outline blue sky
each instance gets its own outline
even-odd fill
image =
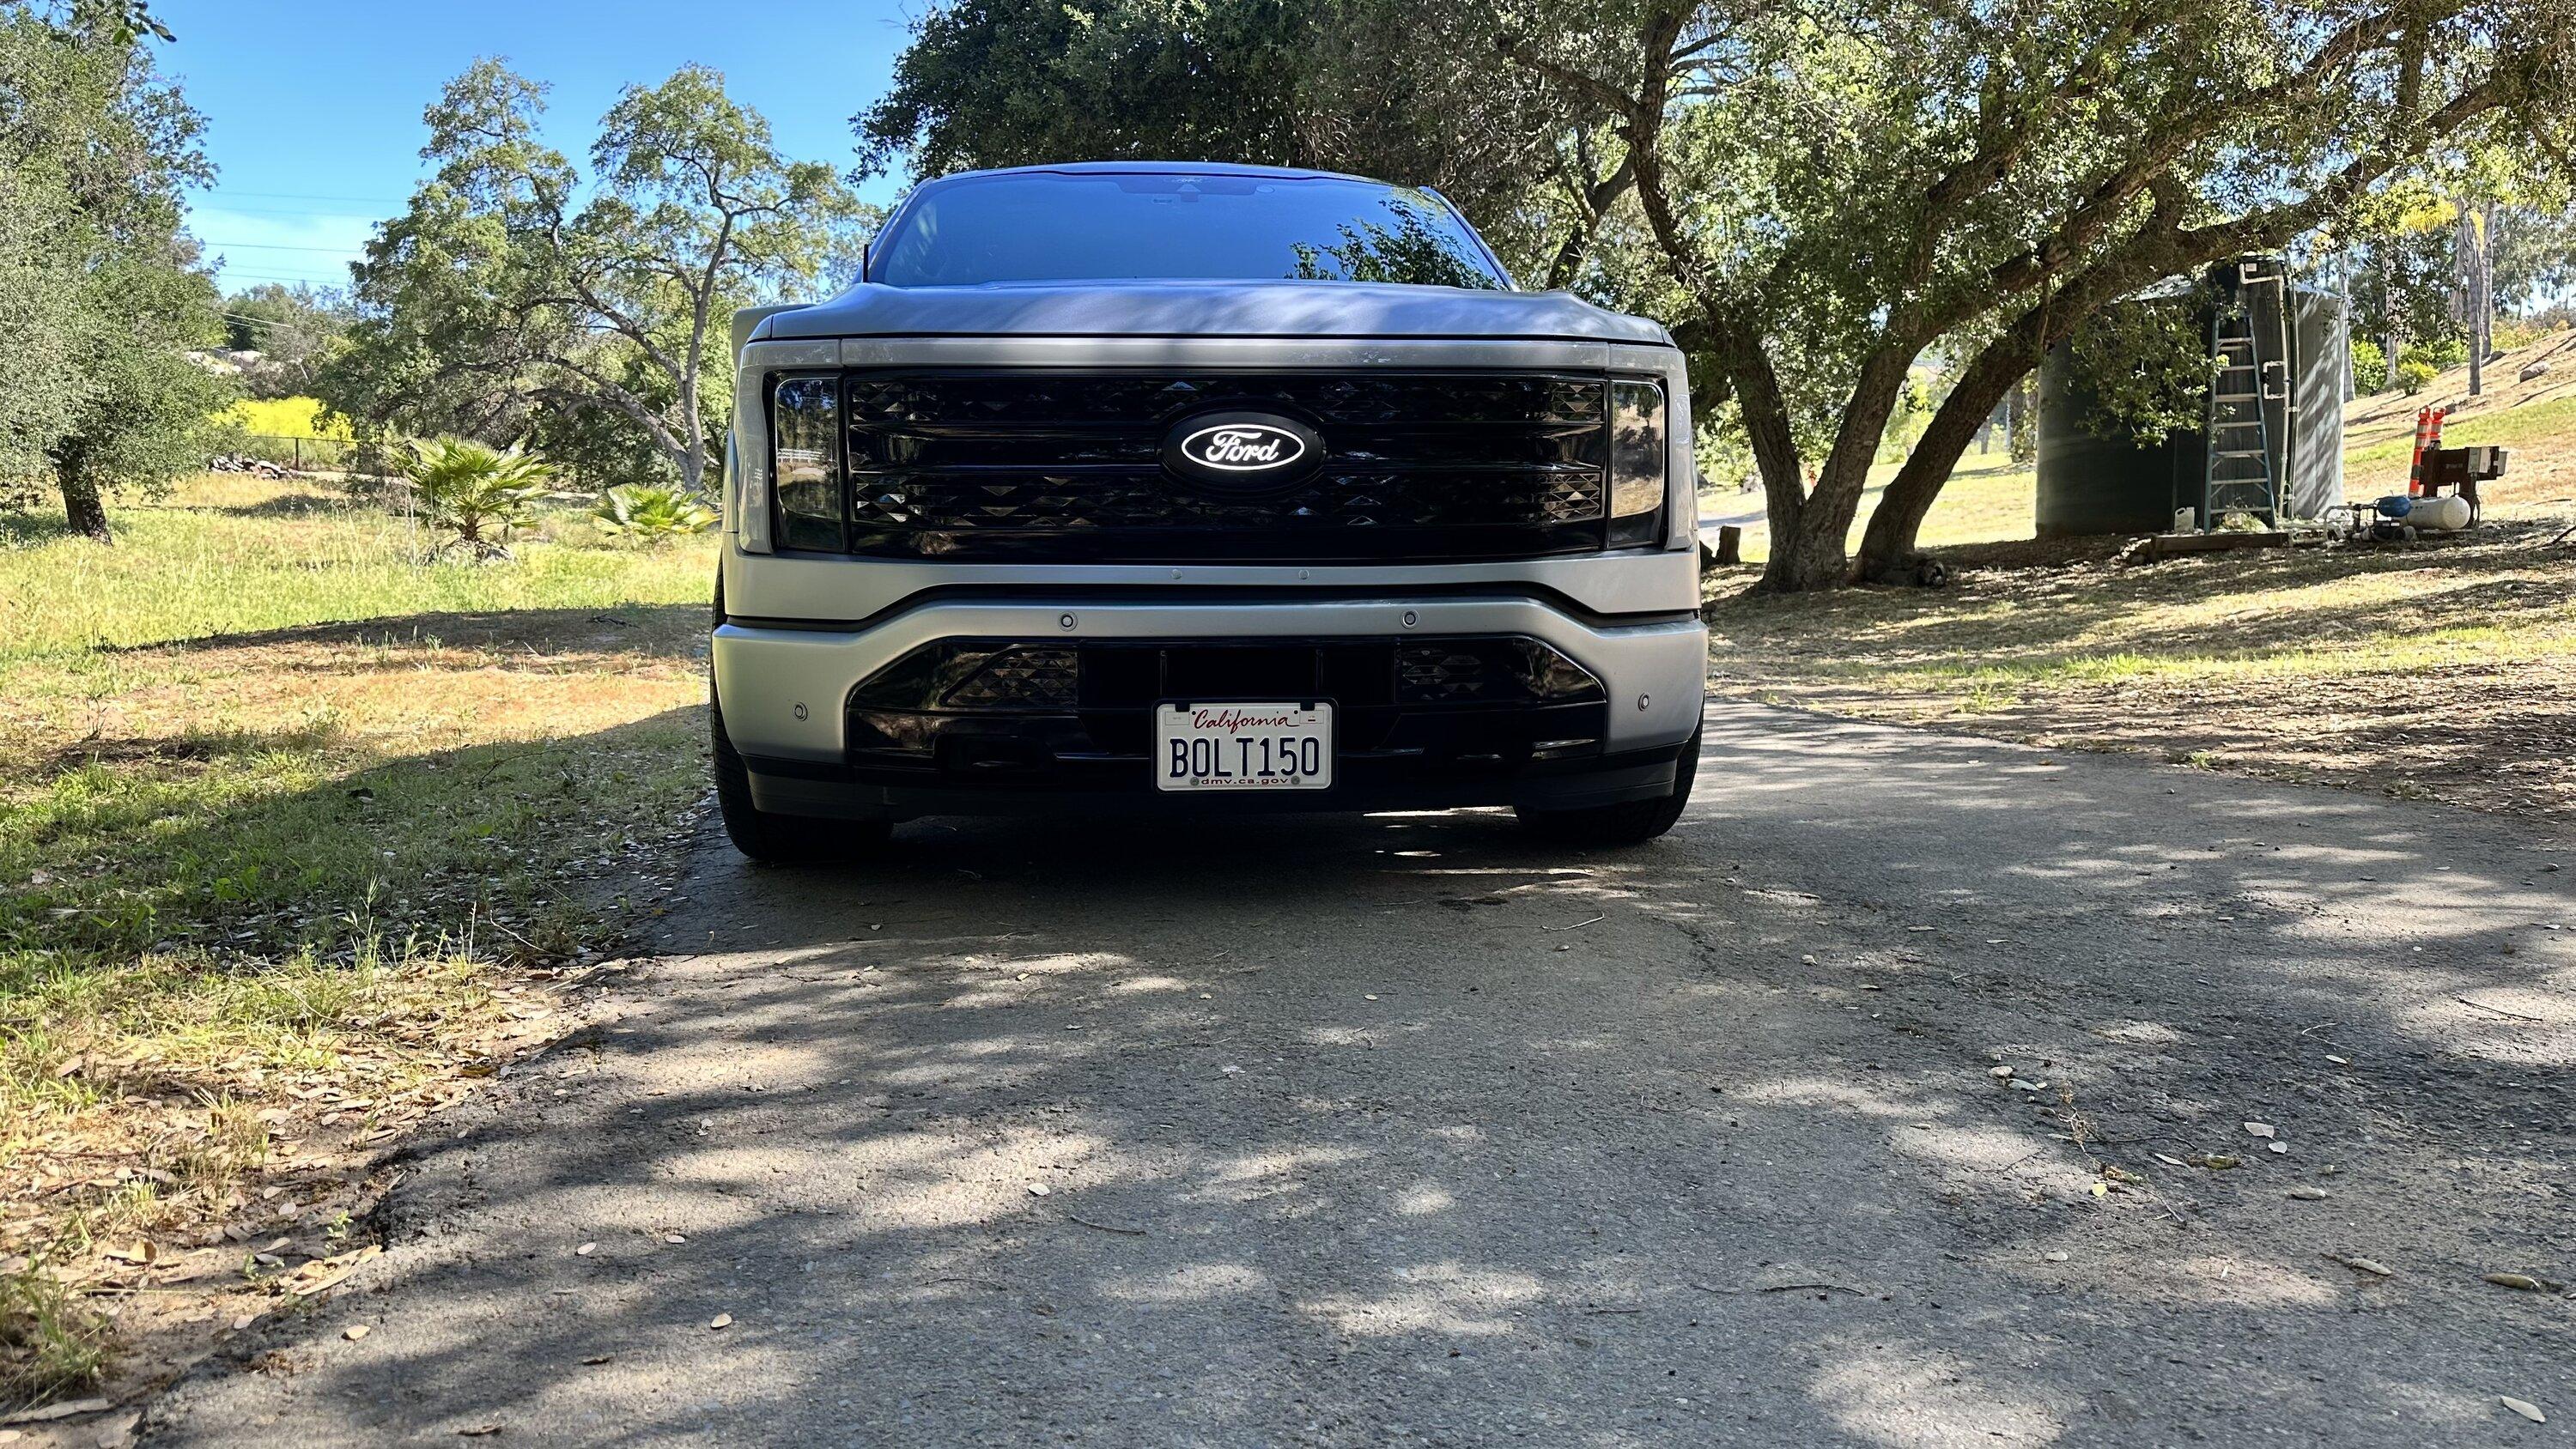
[[[213,189],[196,197],[191,229],[221,259],[228,291],[271,279],[339,285],[375,223],[400,211],[420,174],[421,114],[443,83],[481,55],[503,55],[521,73],[552,84],[547,139],[578,160],[598,119],[625,84],[659,81],[681,64],[697,61],[724,71],[731,94],[767,116],[785,153],[845,167],[854,159],[848,118],[884,91],[912,9],[891,0],[786,4],[464,0],[330,4],[315,0],[156,0],[154,11],[178,37],[159,57],[207,120],[205,147],[220,171]],[[889,200],[897,183],[880,177],[865,189],[871,200]]]

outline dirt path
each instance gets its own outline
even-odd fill
[[[1712,711],[1701,804],[1667,843],[1630,855],[1551,860],[1494,816],[1075,830],[992,824],[912,826],[901,865],[869,875],[750,870],[710,844],[669,923],[672,943],[601,1028],[550,1054],[415,1158],[386,1222],[389,1251],[360,1291],[204,1367],[145,1421],[146,1442],[199,1445],[437,1442],[496,1425],[504,1443],[1698,1444],[2549,1443],[2502,1394],[2576,1421],[2576,1299],[2482,1283],[2491,1270],[2576,1281],[2576,928],[2570,857],[2512,823],[2373,798],[1722,704]]]

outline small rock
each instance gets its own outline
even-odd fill
[[[2545,375],[2551,371],[2553,364],[2546,360],[2536,360],[2519,369],[2517,381],[2529,382]]]
[[[2276,1140],[2267,1143],[2267,1150],[2276,1154],[2286,1154],[2289,1149],[2287,1142]]]
[[[2357,1256],[2351,1256],[2337,1259],[2349,1268],[2375,1276],[2386,1277],[2393,1276],[2393,1270],[2373,1259]]]
[[[2277,1129],[2271,1124],[2250,1121],[2243,1124],[2245,1131],[2258,1138],[2270,1139],[2277,1135]]]
[[[2069,1261],[2070,1255],[2066,1250],[2051,1250],[2044,1254],[2045,1260],[2052,1263],[2063,1263]]]
[[[2285,1196],[2293,1199],[2307,1201],[2320,1201],[2328,1199],[2330,1195],[2325,1189],[2306,1185],[2289,1188]]]
[[[368,1336],[371,1331],[370,1326],[365,1324],[354,1324],[344,1330],[344,1337],[353,1342],[363,1339]]]
[[[2533,1403],[2510,1396],[2499,1395],[2500,1402],[2511,1411],[2533,1423],[2547,1423],[2547,1418],[2543,1411]]]
[[[732,1316],[728,1313],[720,1313],[708,1322],[708,1329],[712,1331],[725,1329],[733,1323]]]
[[[1989,1068],[1988,1075],[1993,1078],[2000,1080],[2009,1079],[2014,1075],[2014,1069],[2007,1065],[2000,1065]]]
[[[2509,1272],[2491,1272],[2482,1275],[2482,1281],[2491,1284],[2526,1291],[2541,1291],[2545,1286],[2542,1281],[2525,1274]]]
[[[1044,1197],[1051,1194],[1051,1188],[1044,1184],[1030,1184],[1027,1189],[1029,1195],[1037,1197]]]

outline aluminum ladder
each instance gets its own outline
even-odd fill
[[[2258,264],[2242,263],[2239,282],[2212,313],[2210,339],[2215,368],[2209,392],[2201,524],[2205,532],[2233,513],[2259,517],[2267,527],[2277,527],[2280,519],[2279,483],[2272,465],[2267,404],[2287,398],[2286,360],[2265,355],[2245,293],[2252,285],[2280,282],[2279,276],[2262,276]]]

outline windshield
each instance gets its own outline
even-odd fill
[[[1462,218],[1435,194],[1350,178],[1172,173],[1017,173],[965,178],[922,191],[900,213],[871,254],[868,279],[898,286],[947,286],[1018,282],[1142,279],[1290,279],[1406,283],[1496,290],[1508,285]]]

